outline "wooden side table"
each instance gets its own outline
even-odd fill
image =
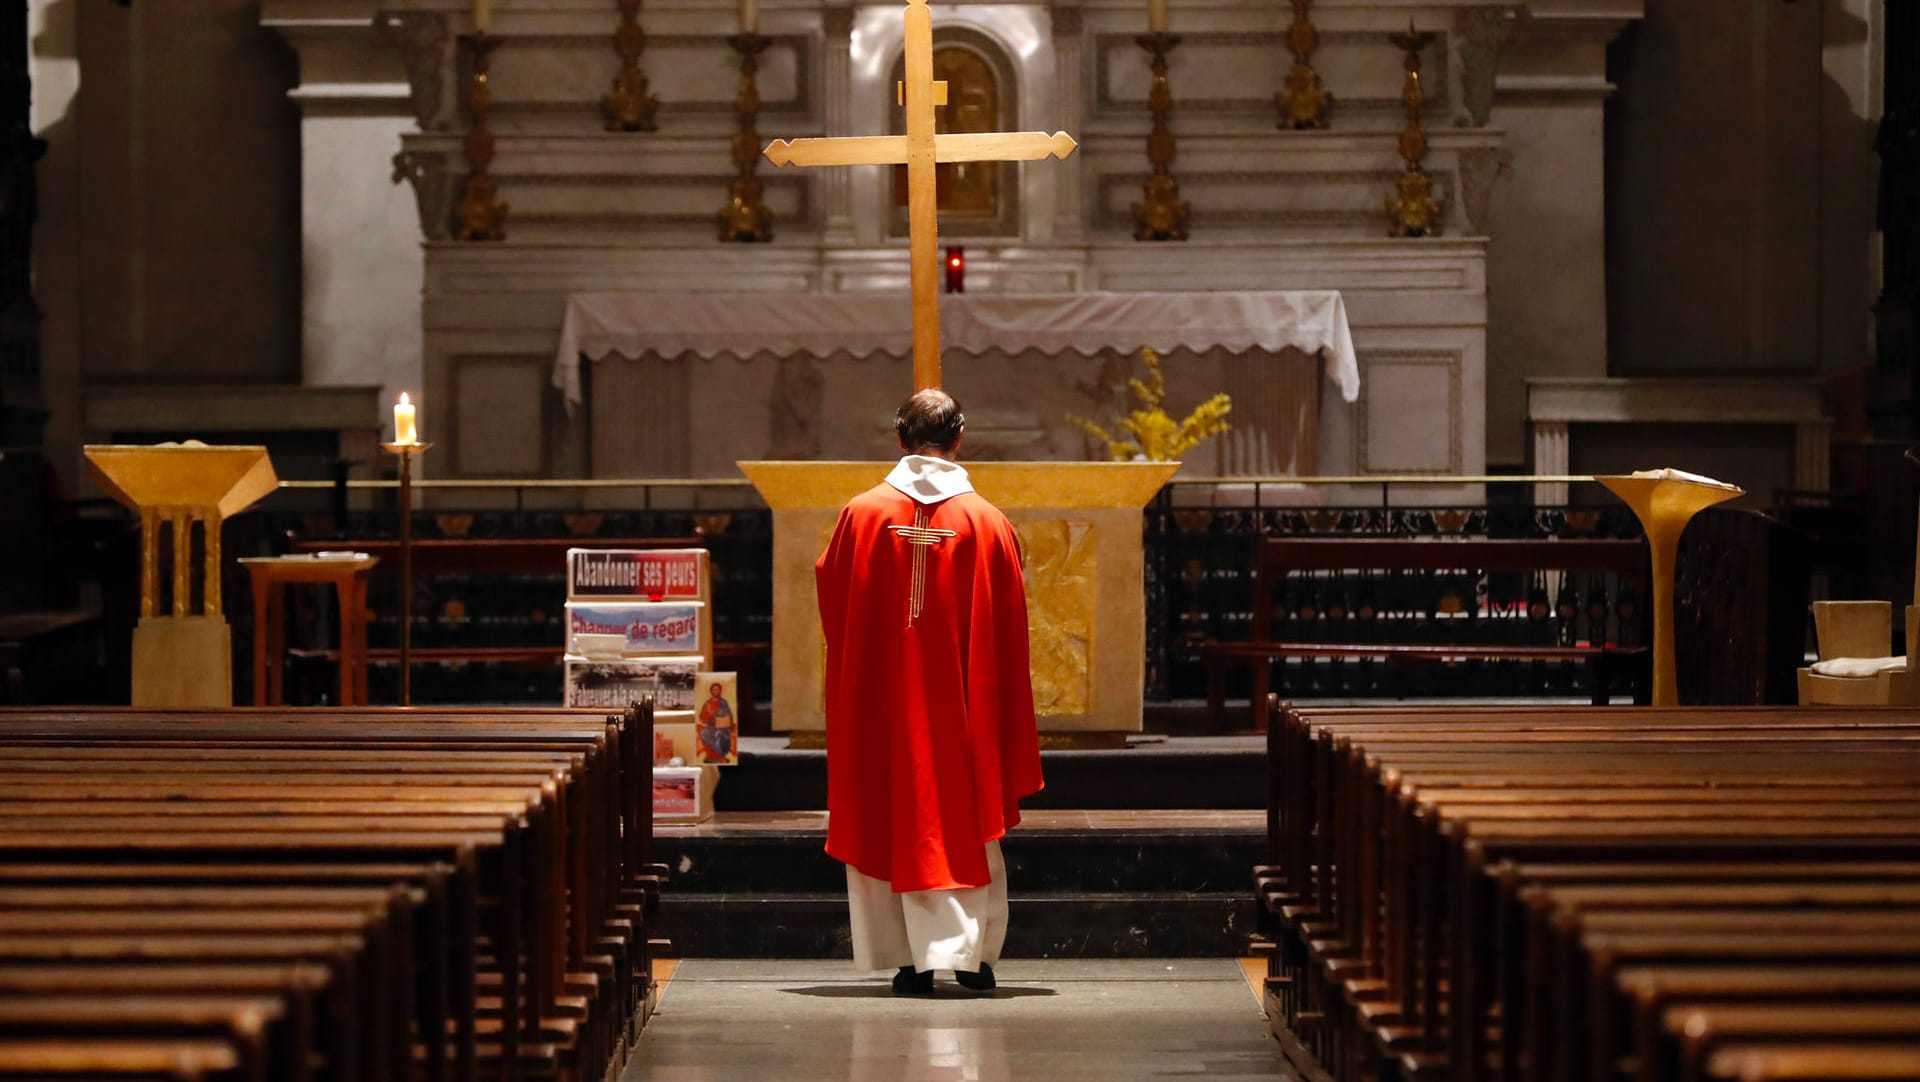
[[[364,705],[367,699],[367,602],[369,574],[379,558],[359,553],[344,556],[319,555],[243,558],[238,561],[249,573],[254,605],[253,668],[253,702],[256,706],[281,705],[284,699],[285,637],[284,597],[286,585],[298,583],[332,584],[339,603],[339,706]]]

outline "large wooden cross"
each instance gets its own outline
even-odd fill
[[[773,165],[838,166],[861,164],[905,164],[908,170],[910,261],[913,313],[914,378],[916,390],[940,386],[940,346],[938,301],[936,163],[1067,158],[1077,145],[1065,132],[936,134],[934,107],[945,104],[947,83],[933,79],[931,15],[926,0],[908,0],[905,9],[905,76],[900,99],[905,108],[905,136],[832,137],[774,141],[763,152]]]

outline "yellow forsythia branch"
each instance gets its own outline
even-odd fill
[[[1147,347],[1141,354],[1147,368],[1147,379],[1129,378],[1128,387],[1141,406],[1119,421],[1118,427],[1134,439],[1122,439],[1087,418],[1069,415],[1068,421],[1105,445],[1114,460],[1125,461],[1140,457],[1156,461],[1173,461],[1202,440],[1227,431],[1230,426],[1226,418],[1232,407],[1228,394],[1217,394],[1200,405],[1184,420],[1176,424],[1163,408],[1165,389],[1164,373],[1157,352]]]

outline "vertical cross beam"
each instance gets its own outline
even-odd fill
[[[916,392],[941,385],[940,336],[938,322],[938,284],[934,273],[937,256],[937,209],[934,89],[930,10],[925,0],[909,0],[905,9],[904,97],[909,198],[910,272],[913,311],[914,385]]]

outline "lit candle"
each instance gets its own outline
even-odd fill
[[[748,34],[757,33],[758,11],[758,5],[757,0],[739,0],[739,19],[741,31]]]
[[[1149,0],[1149,19],[1150,31],[1154,33],[1162,33],[1166,31],[1168,23],[1167,0]]]
[[[418,442],[416,423],[416,408],[410,401],[408,394],[403,391],[393,408],[395,438],[394,443],[402,445],[411,445]]]
[[[472,14],[477,32],[485,34],[491,31],[492,0],[472,0]]]

